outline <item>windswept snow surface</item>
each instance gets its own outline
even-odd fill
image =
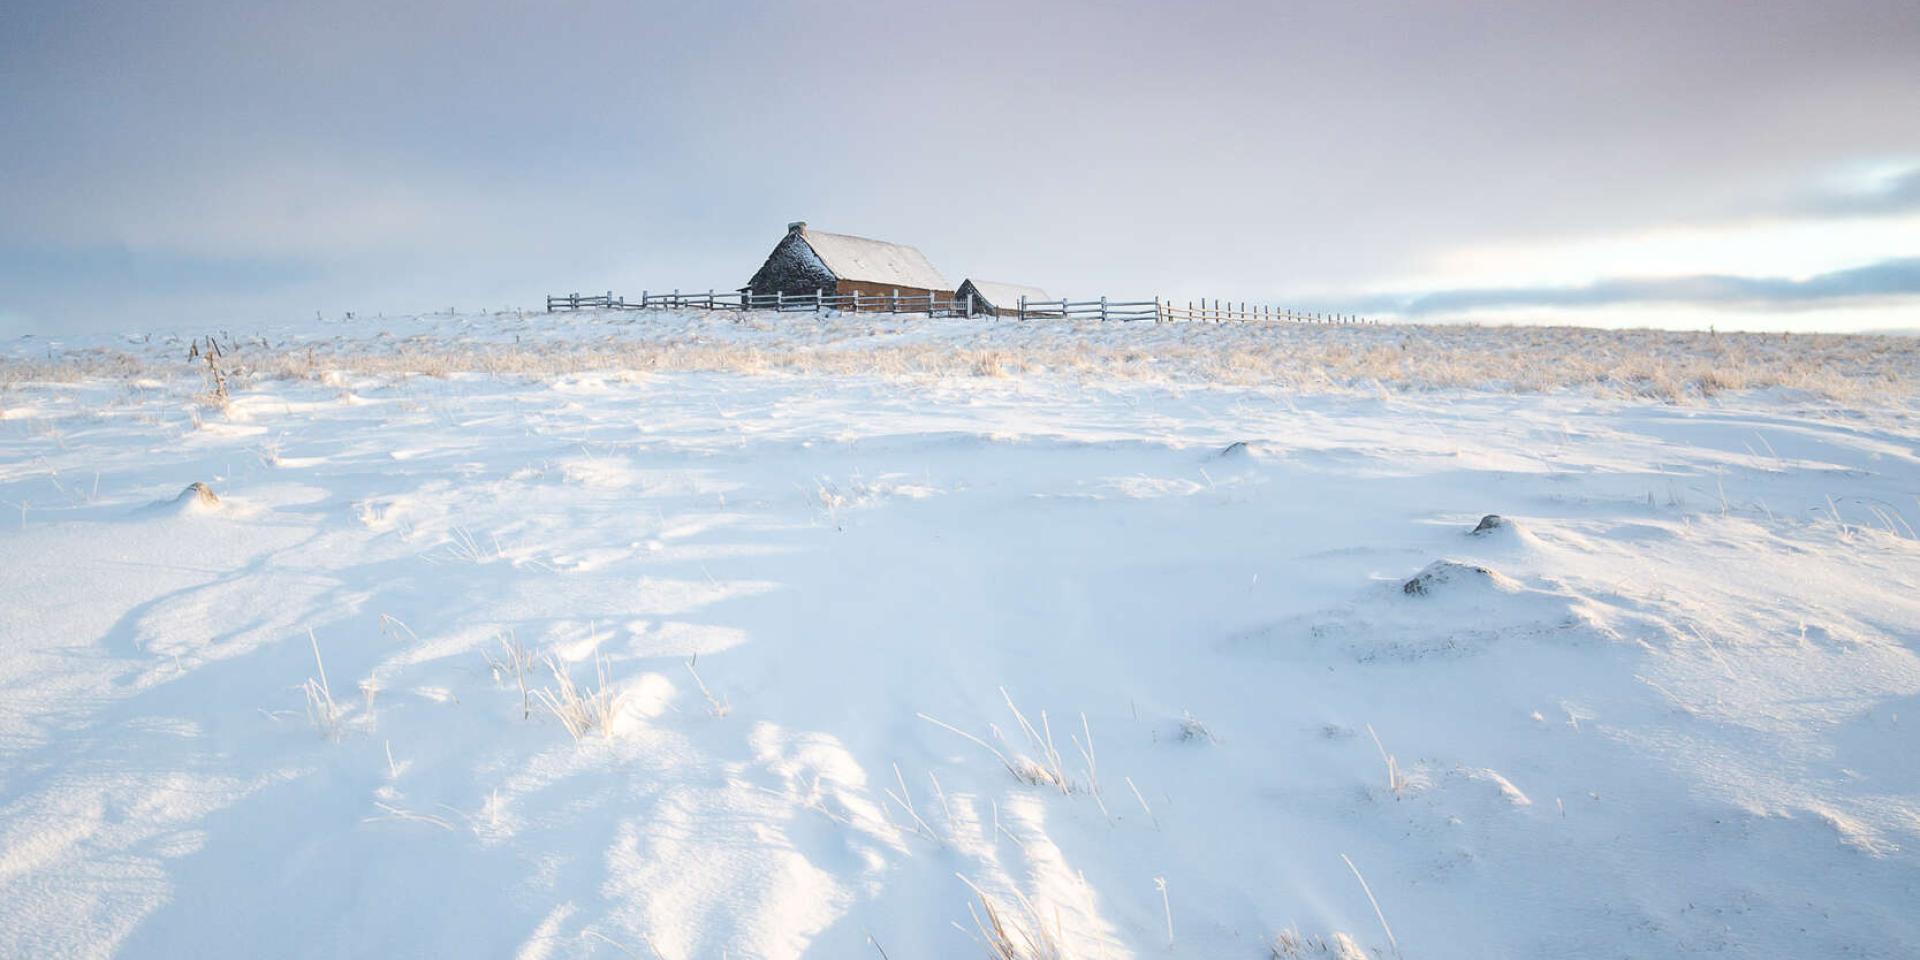
[[[1908,390],[1721,389],[1671,402],[1575,384],[1543,393],[1140,374],[1207,332],[1138,329],[1146,358],[1043,371],[1013,336],[869,320],[871,340],[1021,351],[1009,362],[860,364],[858,326],[793,318],[808,349],[781,355],[764,326],[742,347],[711,318],[501,317],[384,321],[273,332],[224,409],[195,399],[207,387],[183,340],[11,344],[0,419],[0,957],[979,957],[992,909],[1024,956],[1254,958],[1281,956],[1532,957],[1911,957],[1920,951],[1920,409]],[[607,367],[650,322],[683,344],[753,351],[737,369]],[[1300,351],[1393,342],[1383,328],[1276,333]],[[495,345],[489,373],[439,369],[460,337]],[[1566,332],[1565,353],[1625,342]],[[1844,351],[1871,369],[1871,338]]]

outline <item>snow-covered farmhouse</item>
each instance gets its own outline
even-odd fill
[[[1038,287],[970,278],[966,278],[954,293],[955,302],[966,302],[970,295],[974,313],[1010,316],[1018,312],[1023,297],[1029,303],[1051,299],[1045,291]]]
[[[805,222],[795,222],[742,291],[765,297],[778,293],[794,296],[811,296],[818,291],[832,296],[846,294],[920,296],[934,294],[945,298],[953,288],[920,251],[911,246],[848,235],[809,230]]]

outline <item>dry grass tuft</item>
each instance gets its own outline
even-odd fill
[[[585,739],[588,735],[597,733],[604,738],[611,739],[615,722],[625,703],[625,695],[615,689],[611,679],[610,662],[603,654],[595,657],[596,683],[584,690],[577,686],[568,669],[552,656],[546,656],[545,661],[555,678],[555,687],[534,691],[534,696],[560,720],[575,740]]]
[[[977,933],[994,960],[1069,960],[1073,955],[1065,945],[1066,939],[1057,914],[1051,926],[1031,901],[1016,890],[1012,893],[1016,901],[1010,908],[961,875],[960,879],[976,896],[980,909],[969,908]]]
[[[741,374],[913,378],[997,378],[1042,375],[1079,379],[1268,386],[1303,392],[1405,393],[1441,389],[1535,392],[1570,390],[1664,402],[1694,402],[1731,391],[1780,388],[1840,401],[1920,395],[1920,338],[1875,335],[1763,334],[1478,325],[1116,324],[812,316],[807,323],[778,323],[729,313],[583,315],[546,318],[537,335],[509,342],[485,336],[484,325],[437,335],[336,337],[314,342],[229,341],[222,345],[217,368],[229,393],[266,378],[337,384],[343,378],[407,379],[478,375],[541,380],[593,372],[724,372]],[[88,378],[204,378],[206,364],[183,365],[176,344],[137,352],[87,348],[41,358],[0,358],[0,385],[75,381]]]
[[[1316,935],[1303,935],[1296,929],[1291,928],[1278,933],[1270,945],[1271,960],[1305,960],[1309,958],[1330,958],[1334,960],[1368,960],[1368,956],[1351,937],[1344,933],[1336,932],[1329,937]]]

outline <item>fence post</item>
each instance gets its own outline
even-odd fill
[[[967,293],[965,301],[965,316],[970,320],[973,316],[973,293]]]
[[[892,290],[889,305],[889,314],[898,315],[898,310],[899,292],[897,288]]]
[[[1100,319],[1104,324],[1108,319],[1108,298],[1103,295],[1100,300]]]
[[[1024,321],[1026,318],[1026,297],[1023,293],[1019,299],[1017,319]]]
[[[821,299],[823,292],[823,288],[816,287],[814,299],[814,313],[817,315],[821,313],[822,305]]]

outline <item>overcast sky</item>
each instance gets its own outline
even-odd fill
[[[794,218],[823,229],[915,243],[947,274],[1032,283],[1064,295],[1219,297],[1406,316],[1805,329],[1920,326],[1920,2],[1325,3],[589,3],[181,3],[11,0],[0,5],[0,330],[140,329],[359,313],[536,306],[547,291],[734,288],[744,282]]]

